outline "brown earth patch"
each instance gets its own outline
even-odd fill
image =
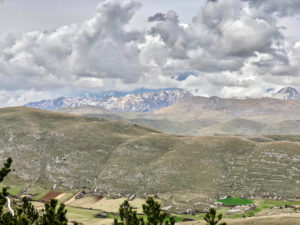
[[[41,201],[51,201],[49,200],[54,199],[60,195],[64,193],[61,192],[53,191],[51,191],[49,192],[38,200]]]

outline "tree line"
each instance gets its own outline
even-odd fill
[[[168,218],[166,213],[162,211],[161,207],[159,202],[154,200],[152,197],[148,197],[145,204],[142,205],[143,210],[145,217],[137,217],[137,211],[133,210],[133,208],[126,199],[123,204],[121,204],[119,209],[120,219],[114,219],[114,225],[175,225],[175,217],[172,216]],[[210,208],[208,212],[205,214],[204,219],[207,225],[226,225],[225,222],[218,224],[222,219],[222,214],[218,214],[214,208]]]

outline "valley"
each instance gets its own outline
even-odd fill
[[[284,100],[267,98],[253,99],[225,99],[214,97],[191,97],[180,101],[168,107],[152,112],[120,112],[93,106],[72,107],[49,111],[25,107],[0,108],[0,153],[2,161],[8,157],[12,157],[14,161],[11,173],[2,185],[8,187],[12,198],[16,200],[22,196],[30,197],[38,209],[42,209],[42,202],[54,198],[67,205],[70,221],[78,221],[86,225],[103,224],[110,224],[117,215],[119,205],[127,198],[133,198],[132,204],[140,214],[142,204],[147,196],[154,196],[168,212],[177,217],[177,222],[188,224],[200,224],[206,209],[213,206],[223,213],[226,221],[231,224],[275,224],[278,218],[288,224],[295,224],[299,220],[300,196],[300,155],[299,104],[298,100]],[[236,199],[228,205],[222,200],[225,196],[229,200],[231,195]],[[99,213],[106,216],[95,217]],[[284,116],[289,112],[289,117]],[[80,194],[80,198],[75,197]]]
[[[142,198],[146,193],[160,196],[166,206],[171,206],[169,211],[173,213],[182,213],[188,210],[203,210],[223,196],[237,196],[252,199],[271,199],[275,201],[290,200],[299,201],[300,197],[300,136],[282,136],[275,135],[257,136],[236,136],[228,135],[206,136],[180,136],[167,134],[160,131],[126,122],[101,119],[51,112],[28,108],[6,108],[0,110],[1,138],[1,159],[11,156],[14,160],[12,171],[4,184],[14,187],[17,192],[25,188],[25,193],[42,197],[46,191],[54,188],[61,192],[70,192],[74,194],[81,190],[108,197],[132,195]],[[90,207],[84,203],[78,202],[77,207]]]
[[[27,0],[0,0],[0,225],[300,225],[300,31],[300,0],[162,0],[151,1],[141,0],[55,0],[49,1]]]

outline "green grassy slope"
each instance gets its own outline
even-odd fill
[[[190,192],[212,196],[221,195],[248,196],[277,195],[290,198],[300,195],[299,185],[300,181],[300,142],[295,138],[289,140],[282,136],[279,140],[275,140],[277,136],[271,136],[260,139],[229,136],[189,137],[170,135],[148,128],[125,122],[91,118],[49,112],[27,108],[9,108],[0,110],[0,155],[2,160],[9,156],[14,157],[13,171],[7,182],[18,183],[23,182],[51,188],[53,184],[57,184],[59,188],[80,188],[84,186],[89,188],[98,187],[99,189],[117,193],[121,192],[125,193]]]

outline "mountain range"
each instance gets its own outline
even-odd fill
[[[102,118],[112,120],[125,121],[148,127],[172,134],[183,135],[206,135],[223,134],[246,135],[270,134],[291,135],[300,135],[300,130],[298,127],[300,116],[300,107],[299,94],[297,90],[290,87],[282,89],[275,93],[270,93],[270,97],[240,99],[236,98],[229,98],[193,96],[188,92],[182,89],[170,90],[160,90],[151,92],[134,94],[129,94],[120,97],[108,96],[96,98],[68,98],[64,97],[53,100],[45,100],[40,102],[27,104],[26,106],[61,112],[69,114],[74,114],[87,117]]]
[[[189,98],[193,96],[190,92],[180,89],[170,88],[172,89],[138,89],[134,91],[130,92],[106,92],[100,95],[94,95],[94,97],[61,97],[53,99],[42,100],[38,102],[31,102],[24,105],[27,107],[37,108],[52,111],[57,110],[64,108],[72,108],[86,106],[92,106],[99,107],[110,110],[125,112],[152,112],[156,110],[164,108],[174,104],[184,99]],[[275,93],[268,93],[266,97],[280,99],[284,100],[293,99],[300,99],[300,94],[295,88],[287,87],[282,89]]]
[[[25,105],[27,107],[38,108],[48,110],[57,110],[63,108],[73,107],[90,106],[94,106],[116,111],[131,112],[151,112],[171,105],[183,99],[188,98],[192,96],[192,94],[182,89],[174,89],[170,90],[162,90],[151,92],[147,92],[135,94],[128,94],[125,96],[117,97],[110,95],[105,96],[101,97],[92,98],[86,97],[73,98],[69,97],[62,97],[52,100],[43,100],[39,102],[32,102]]]

